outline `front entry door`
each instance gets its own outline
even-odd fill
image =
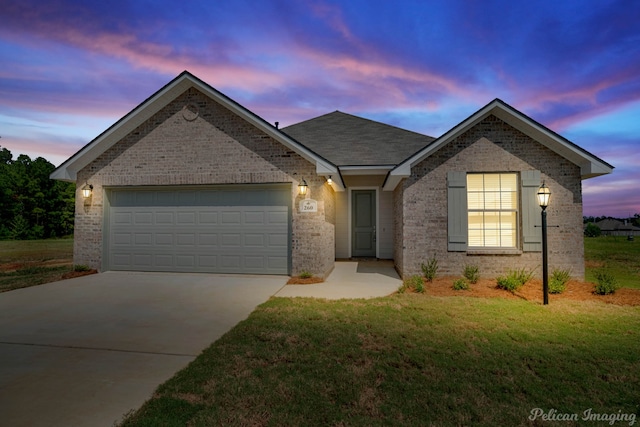
[[[352,193],[352,257],[376,257],[376,190],[354,190]]]

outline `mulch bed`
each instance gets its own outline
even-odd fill
[[[529,301],[542,303],[543,299],[542,281],[538,279],[532,279],[516,292],[514,293],[498,288],[495,279],[481,279],[475,284],[471,284],[469,290],[459,291],[452,289],[453,283],[458,277],[440,277],[431,282],[425,282],[426,293],[433,296],[461,296],[484,297],[495,297],[515,299],[523,299]],[[640,306],[640,289],[619,288],[614,294],[606,295],[598,295],[593,292],[595,284],[571,280],[562,294],[549,294],[549,302],[563,300],[598,301],[612,304]]]
[[[64,280],[73,278],[80,277],[97,273],[97,270],[93,269],[92,270],[84,271],[73,271],[63,274],[61,278],[62,279]]]
[[[297,285],[302,285],[315,284],[324,282],[323,278],[317,277],[304,278],[296,277],[292,277],[288,280],[287,284],[290,285],[292,284]]]

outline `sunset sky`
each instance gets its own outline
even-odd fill
[[[251,1],[70,1],[0,0],[0,144],[17,156],[43,157],[57,166],[185,69],[273,124],[279,120],[281,127],[337,110],[438,137],[495,98],[499,98],[614,166],[613,174],[583,181],[584,215],[628,217],[640,211],[640,1],[489,1],[275,0]]]

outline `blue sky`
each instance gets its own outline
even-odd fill
[[[332,111],[339,110],[437,137],[495,98],[499,98],[616,167],[613,174],[583,181],[584,215],[626,216],[640,213],[640,28],[640,1],[489,1],[273,0],[251,1],[68,1],[0,0],[0,138],[0,144],[15,155],[41,156],[58,165],[182,71],[186,69],[267,120],[285,126]]]

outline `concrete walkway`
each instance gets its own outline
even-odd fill
[[[386,296],[396,291],[402,283],[391,261],[383,260],[367,260],[363,261],[336,261],[334,269],[325,282],[311,285],[288,285],[281,289],[275,296],[280,297],[309,297],[329,299],[358,298],[372,298]]]

